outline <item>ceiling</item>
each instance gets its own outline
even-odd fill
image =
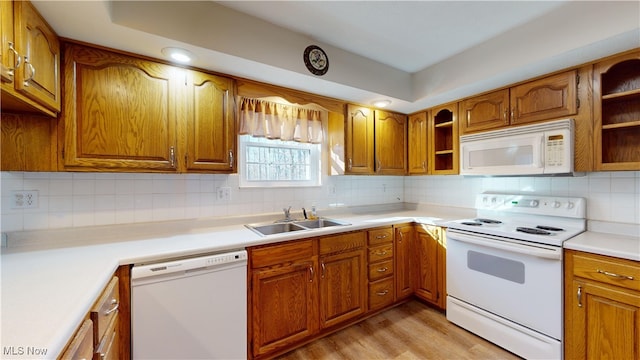
[[[295,1],[32,1],[60,36],[159,58],[163,47],[178,46],[189,50],[196,55],[193,66],[364,104],[379,99],[391,99],[390,109],[408,113],[600,58],[618,52],[640,46],[640,1]],[[303,65],[302,52],[310,44],[322,46],[329,58],[329,71],[321,77],[310,74]]]

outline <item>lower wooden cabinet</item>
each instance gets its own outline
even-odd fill
[[[395,299],[394,252],[394,229],[390,226],[385,228],[368,230],[368,285],[369,291],[368,304],[370,310],[378,310],[394,303]]]
[[[115,274],[104,289],[86,316],[84,320],[63,352],[59,357],[59,359],[129,360],[131,352],[130,339],[130,282],[130,266],[120,266]]]
[[[415,280],[414,270],[417,264],[414,257],[416,243],[415,238],[414,224],[403,225],[395,228],[395,248],[394,252],[395,258],[395,290],[396,300],[407,298],[414,294],[415,284]]]
[[[429,225],[415,225],[415,246],[416,264],[415,268],[418,272],[415,276],[415,295],[419,298],[428,302],[442,309],[446,308],[446,239],[444,230],[440,227]]]
[[[249,296],[249,355],[254,358],[266,358],[274,356],[318,335],[322,330],[341,325],[367,312],[366,295],[366,270],[365,251],[366,235],[363,231],[249,248],[250,275]]]
[[[640,262],[621,259],[569,250],[565,250],[565,332],[564,359],[640,359]]]

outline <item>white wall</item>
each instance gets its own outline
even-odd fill
[[[587,218],[594,220],[640,224],[640,172],[613,172],[591,173],[584,177],[570,178],[529,177],[515,178],[467,178],[460,176],[428,176],[406,177],[380,176],[346,176],[324,177],[322,187],[306,189],[300,188],[238,189],[237,175],[193,175],[98,173],[54,173],[0,172],[2,202],[0,226],[3,232],[145,222],[268,213],[279,213],[283,207],[292,206],[292,211],[299,215],[302,207],[310,208],[314,204],[321,211],[332,206],[353,206],[407,202],[472,208],[475,194],[485,191],[527,192],[563,196],[587,197]],[[39,205],[38,209],[18,210],[11,208],[12,190],[39,190]],[[231,200],[216,199],[216,188],[227,186],[231,188]]]

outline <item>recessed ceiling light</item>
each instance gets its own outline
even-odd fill
[[[177,62],[184,63],[189,63],[194,57],[192,53],[187,50],[180,48],[172,47],[162,48],[162,54]]]
[[[373,106],[383,108],[391,104],[391,102],[392,101],[384,99],[386,100],[377,100],[372,102],[372,104]]]

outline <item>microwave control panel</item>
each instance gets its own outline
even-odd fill
[[[564,155],[565,157],[564,147],[566,146],[565,139],[563,134],[547,135],[546,138],[546,150],[545,148],[546,157],[545,161],[547,166],[564,166]]]

